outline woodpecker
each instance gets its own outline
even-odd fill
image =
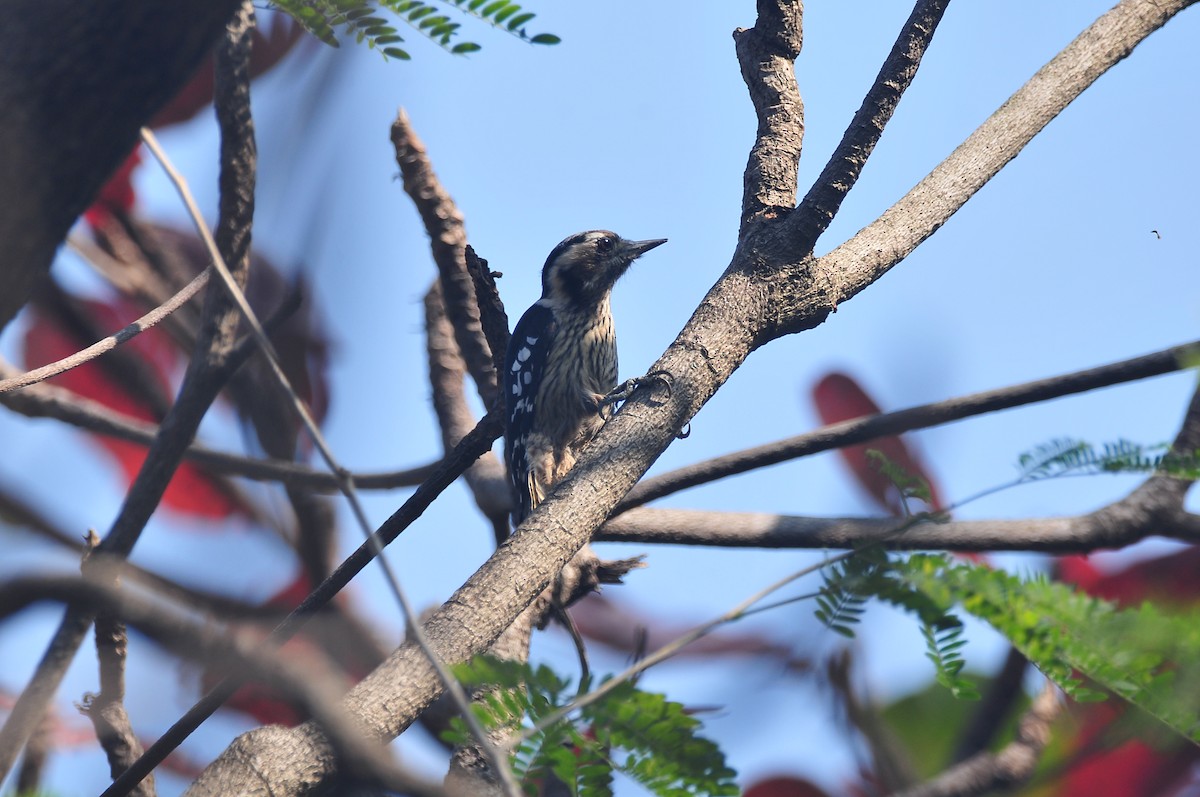
[[[505,360],[506,462],[517,499],[512,521],[517,527],[573,465],[580,450],[592,439],[612,412],[612,404],[602,401],[617,385],[618,369],[615,333],[609,301],[614,284],[642,254],[666,242],[666,238],[631,242],[607,230],[580,232],[563,240],[550,252],[542,271],[542,297],[523,314],[512,334]]]

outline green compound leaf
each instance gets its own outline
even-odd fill
[[[554,34],[528,35],[524,26],[535,18],[535,14],[508,0],[387,0],[274,0],[273,5],[291,16],[306,30],[330,46],[339,47],[338,33],[383,53],[385,57],[407,60],[411,57],[406,50],[391,45],[405,41],[382,13],[389,13],[451,54],[462,55],[483,49],[476,42],[454,42],[462,26],[452,20],[442,9],[453,8],[521,40],[536,44],[555,44],[561,40]]]
[[[679,704],[624,682],[593,703],[580,709],[577,722],[562,721],[552,724],[517,746],[512,757],[513,773],[523,781],[527,792],[532,794],[551,777],[561,781],[576,795],[611,795],[613,773],[619,771],[633,777],[652,792],[661,795],[738,795],[734,771],[727,766],[722,752],[714,743],[698,734],[701,723]],[[514,729],[521,720],[535,724],[566,704],[572,695],[565,680],[544,665],[538,667],[486,657],[480,657],[453,669],[464,685],[479,691],[472,708],[488,729]],[[443,738],[458,744],[469,742],[463,722],[455,722]]]

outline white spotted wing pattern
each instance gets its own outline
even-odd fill
[[[504,393],[506,412],[506,459],[514,484],[519,485],[529,484],[529,457],[524,445],[534,430],[537,410],[534,393],[545,373],[549,353],[554,343],[556,327],[553,311],[540,303],[535,303],[521,318],[514,329],[506,355],[504,374]],[[517,508],[514,514],[514,523],[518,523],[532,511],[532,497],[529,490],[516,489]]]

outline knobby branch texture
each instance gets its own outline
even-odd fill
[[[581,548],[676,434],[755,348],[785,334],[811,328],[899,262],[972,196],[1071,100],[1186,4],[1126,0],[1102,17],[1030,81],[943,164],[879,220],[828,255],[816,260],[805,247],[796,202],[796,164],[802,144],[803,109],[792,72],[800,44],[800,2],[762,0],[756,27],[735,33],[738,57],[759,119],[758,134],[747,165],[739,242],[730,265],[677,338],[651,370],[670,373],[670,391],[650,386],[635,394],[583,453],[577,465],[504,545],[428,620],[425,628],[434,650],[444,661],[459,662],[491,645]],[[317,763],[296,767],[295,762],[329,761],[326,743],[313,723],[289,730],[264,729],[241,736],[217,763],[242,794],[308,794],[334,774]],[[380,736],[392,737],[403,731],[440,693],[436,675],[415,646],[404,645],[346,696],[346,708]],[[216,794],[198,783],[189,794]],[[281,746],[288,755],[271,757]]]
[[[877,222],[824,258],[811,259],[792,216],[796,197],[796,166],[803,137],[803,108],[792,72],[800,44],[800,2],[762,0],[756,28],[736,33],[738,58],[758,115],[758,136],[746,167],[742,230],[732,263],[652,370],[671,373],[671,390],[643,388],[603,429],[569,474],[511,538],[427,621],[426,632],[440,659],[458,662],[489,647],[583,545],[690,418],[756,347],[781,335],[819,325],[839,302],[851,298],[907,255],[975,193],[1073,98],[1185,5],[1126,0],[1096,22],[1037,76],[928,178]],[[440,693],[436,676],[416,647],[405,645],[347,694],[347,708],[380,736],[395,737]],[[289,731],[254,731],[238,739],[222,758],[232,768],[241,768],[240,788],[256,793],[308,793],[332,774],[315,766],[300,771],[279,766],[268,752],[282,744],[290,761],[317,756],[326,746],[315,725],[308,724]]]
[[[403,179],[404,188],[414,203],[430,237],[431,249],[438,270],[444,307],[451,323],[462,358],[476,385],[485,407],[494,407],[499,396],[497,372],[492,366],[493,353],[483,332],[481,317],[481,303],[476,300],[474,284],[466,263],[467,237],[462,213],[438,179],[424,145],[413,130],[406,113],[402,109],[391,127],[391,137]]]
[[[811,250],[840,208],[842,201],[854,185],[903,95],[914,79],[921,61],[950,0],[919,0],[896,40],[875,81],[848,127],[839,145],[794,215],[798,238],[805,243],[800,247]]]

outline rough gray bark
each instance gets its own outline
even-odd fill
[[[747,167],[740,240],[729,268],[707,295],[682,332],[651,370],[671,374],[670,390],[652,387],[637,392],[584,452],[577,465],[502,547],[429,620],[425,628],[433,649],[445,661],[458,662],[489,647],[570,560],[681,429],[755,348],[788,333],[811,328],[906,257],[1022,149],[1063,107],[1189,2],[1126,0],[1104,15],[1040,72],[940,166],[879,220],[822,259],[813,258],[797,213],[795,175],[801,140],[801,106],[792,75],[792,61],[800,46],[800,3],[761,0],[758,26],[737,33],[739,59],[759,116],[759,135]],[[235,793],[285,795],[309,793],[330,776],[328,746],[312,722],[290,730],[265,729],[242,735],[193,786],[188,795]],[[382,737],[401,733],[441,691],[436,674],[417,647],[404,645],[346,696],[346,708]]]

